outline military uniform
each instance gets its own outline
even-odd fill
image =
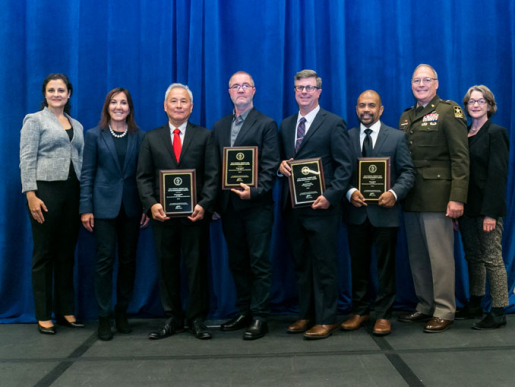
[[[451,219],[445,216],[449,200],[466,204],[469,176],[469,158],[466,120],[462,110],[455,102],[442,100],[436,95],[424,108],[413,107],[406,110],[400,118],[399,129],[406,132],[410,151],[417,173],[414,186],[404,201],[405,220],[408,240],[409,258],[417,296],[419,300],[417,311],[447,320],[453,320],[455,311],[454,278],[454,261],[453,256],[454,238]]]

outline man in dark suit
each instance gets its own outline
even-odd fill
[[[281,153],[282,161],[278,172],[287,177],[291,175],[291,168],[287,161],[321,157],[326,187],[325,193],[317,197],[311,206],[292,208],[288,183],[283,181],[282,206],[286,230],[286,234],[294,261],[299,290],[299,320],[287,328],[289,333],[303,333],[306,339],[322,339],[328,337],[338,328],[337,313],[338,288],[337,284],[338,268],[337,238],[341,220],[341,200],[348,186],[352,170],[349,147],[349,139],[344,120],[337,116],[320,108],[319,101],[322,80],[314,70],[303,70],[295,75],[295,95],[300,112],[283,120],[280,130]]]
[[[256,188],[242,183],[240,188],[222,191],[219,205],[222,217],[222,225],[228,249],[229,263],[236,287],[238,315],[220,326],[222,331],[231,331],[246,328],[242,339],[251,340],[263,337],[268,331],[266,318],[269,313],[269,307],[271,276],[269,252],[274,213],[272,192],[280,160],[277,124],[271,119],[253,108],[253,97],[255,93],[254,81],[249,74],[241,71],[236,73],[229,79],[229,92],[235,111],[216,122],[213,128],[213,135],[219,151],[220,160],[223,160],[224,147],[258,146],[258,175]]]
[[[384,110],[379,94],[371,90],[367,90],[360,95],[357,102],[356,111],[361,125],[349,131],[354,164],[352,182],[356,185],[350,185],[344,200],[344,219],[348,226],[348,241],[351,258],[352,276],[352,316],[340,326],[342,330],[356,330],[369,318],[370,301],[369,286],[372,244],[375,246],[378,269],[378,289],[375,305],[376,320],[373,331],[374,335],[386,335],[391,333],[391,318],[396,291],[395,282],[395,253],[398,229],[400,225],[400,202],[407,194],[414,184],[415,172],[409,151],[405,133],[385,125],[379,120]],[[377,202],[366,201],[362,193],[357,189],[358,167],[357,157],[390,157],[390,189],[379,196]]]
[[[422,64],[415,69],[412,78],[412,90],[416,100],[416,105],[408,109],[400,116],[399,129],[407,133],[410,152],[417,172],[413,189],[407,196],[403,205],[410,263],[416,294],[419,300],[415,312],[399,316],[398,320],[404,322],[413,322],[428,321],[424,328],[425,333],[438,333],[449,329],[454,320],[456,307],[454,286],[455,282],[454,239],[452,220],[462,216],[467,198],[469,178],[469,159],[466,120],[460,106],[452,101],[441,100],[436,93],[439,85],[437,73],[430,65]]]
[[[187,86],[176,83],[169,86],[165,96],[164,109],[169,119],[168,124],[148,132],[143,141],[139,157],[137,176],[138,187],[144,210],[151,212],[154,237],[159,266],[159,281],[161,300],[167,319],[163,327],[159,330],[149,334],[149,339],[160,339],[182,331],[184,319],[180,293],[180,271],[181,253],[187,274],[188,296],[186,311],[186,318],[191,332],[199,339],[208,339],[212,336],[203,322],[209,308],[208,293],[207,263],[209,240],[209,222],[216,198],[218,185],[218,159],[210,130],[188,123],[193,107],[193,95]],[[168,169],[195,169],[197,202],[192,214],[186,218],[171,218],[166,215],[160,202],[159,181],[159,171]]]

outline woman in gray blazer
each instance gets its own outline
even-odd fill
[[[127,334],[132,331],[128,323],[126,311],[132,296],[136,264],[136,256],[139,228],[147,225],[149,220],[143,212],[136,183],[136,170],[140,146],[145,134],[135,124],[133,103],[129,90],[122,88],[115,88],[107,94],[102,111],[101,121],[98,126],[86,132],[85,138],[84,162],[82,167],[80,210],[82,224],[89,231],[94,233],[96,247],[95,290],[99,320],[98,338],[105,341],[113,339],[110,321],[112,293],[113,269],[117,250],[118,256],[117,301],[114,310],[116,328],[119,333]]]
[[[73,90],[71,84],[65,74],[51,74],[43,81],[42,90],[44,98],[39,112],[28,115],[24,118],[20,141],[20,163],[22,190],[26,195],[34,242],[32,270],[32,282],[35,306],[35,316],[38,321],[38,331],[43,334],[56,334],[56,329],[51,319],[53,309],[57,324],[75,328],[84,326],[74,317],[74,288],[73,277],[74,255],[79,228],[79,180],[81,171],[84,142],[82,125],[68,114],[71,107],[69,101]]]
[[[473,324],[473,329],[495,329],[507,324],[503,308],[509,304],[506,269],[503,262],[502,250],[503,218],[506,214],[506,203],[505,196],[508,172],[509,156],[509,141],[506,129],[491,122],[490,118],[497,110],[494,94],[484,85],[470,87],[464,98],[465,111],[473,120],[468,129],[470,164],[470,176],[467,203],[464,210],[464,214],[459,223],[465,254],[469,267],[469,277],[471,298],[465,309],[456,313],[456,319],[481,317],[483,313],[481,303],[485,290],[485,282],[488,277],[491,299],[491,311],[480,321]]]

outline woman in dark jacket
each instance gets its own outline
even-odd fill
[[[466,112],[472,119],[472,123],[469,127],[470,178],[467,203],[464,214],[459,223],[466,258],[468,262],[471,300],[466,305],[465,309],[457,313],[456,319],[480,317],[484,314],[480,303],[485,292],[486,277],[489,281],[492,307],[490,312],[480,321],[473,324],[473,329],[494,329],[506,325],[504,307],[509,305],[506,269],[503,262],[502,249],[503,217],[506,213],[505,195],[508,171],[509,155],[509,141],[506,129],[491,122],[490,118],[497,110],[494,95],[485,85],[470,87],[463,100]]]
[[[136,183],[136,169],[140,145],[145,134],[137,127],[134,118],[134,110],[131,95],[127,89],[116,88],[107,93],[99,126],[87,131],[85,137],[84,161],[82,170],[80,204],[81,223],[89,231],[94,233],[96,247],[95,290],[99,320],[98,335],[100,340],[111,340],[113,336],[110,322],[113,274],[113,267],[117,249],[119,261],[117,284],[117,301],[114,312],[117,331],[126,334],[132,331],[128,323],[126,311],[132,296],[135,275],[137,243],[140,229],[148,224],[148,217],[143,214]]]
[[[75,248],[80,225],[78,215],[79,193],[79,183],[84,143],[82,125],[69,115],[71,106],[69,102],[73,89],[66,75],[57,73],[49,75],[43,82],[42,91],[44,98],[39,112],[27,115],[23,122],[20,141],[20,164],[22,187],[22,192],[26,194],[34,244],[32,267],[32,284],[34,296],[35,312],[39,332],[43,334],[55,334],[56,330],[51,318],[54,310],[57,324],[75,328],[84,326],[75,319],[73,272]]]

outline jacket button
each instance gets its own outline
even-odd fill
[[[442,177],[440,176],[442,175],[437,175],[438,178]]]

